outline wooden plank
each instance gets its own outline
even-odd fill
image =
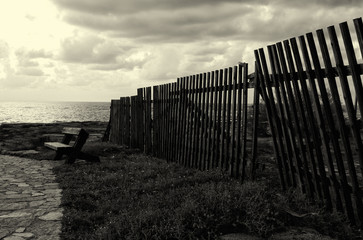
[[[226,123],[226,127],[225,136],[226,140],[225,149],[225,170],[229,172],[230,166],[230,155],[231,135],[231,114],[232,94],[232,90],[233,72],[233,68],[231,67],[229,68],[228,69],[228,75],[227,98]]]
[[[199,170],[204,170],[204,161],[203,163],[205,151],[204,144],[205,140],[204,136],[205,132],[205,111],[206,101],[205,97],[206,79],[206,73],[203,73],[203,78],[202,76],[203,83],[201,91],[201,114],[200,137],[200,141],[198,151],[199,151],[198,162],[198,166]]]
[[[191,76],[190,77],[190,87],[189,91],[190,115],[190,122],[189,126],[190,130],[189,129],[188,146],[188,155],[187,153],[188,162],[187,166],[189,167],[193,167],[193,143],[195,131],[194,125],[195,123],[195,119],[196,115],[195,110],[196,112],[195,103],[195,95],[194,90],[195,92],[196,82],[195,75]]]
[[[272,92],[272,88],[266,61],[263,49],[258,50],[261,58],[262,70],[264,74],[264,83],[266,87],[267,93],[269,100],[271,111],[273,124],[271,128],[273,127],[276,135],[277,145],[281,162],[282,172],[283,170],[284,176],[283,174],[284,179],[285,187],[287,187],[291,186],[291,182],[289,176],[289,169],[287,165],[287,161],[285,151],[284,152],[283,136],[281,126],[280,117],[278,116],[275,104],[274,96]]]
[[[258,136],[259,116],[259,111],[260,91],[260,86],[258,74],[254,79],[254,90],[253,111],[253,115],[252,122],[253,120],[252,139],[251,162],[251,169],[250,167],[251,172],[250,173],[251,179],[253,182],[256,178],[256,166],[258,143]],[[255,66],[255,72],[257,71]],[[239,144],[236,145],[239,147]],[[241,68],[242,66],[238,67]],[[237,111],[240,111],[240,107],[239,110]]]
[[[63,150],[72,149],[72,146],[58,142],[44,142],[44,146],[45,146],[51,149],[56,150]]]
[[[302,147],[301,151],[306,151],[307,147],[308,158],[310,166],[309,167],[312,173],[313,179],[308,171],[308,179],[311,179],[315,189],[309,193],[312,200],[316,192],[319,199],[322,199],[322,193],[320,184],[319,179],[317,176],[316,164],[315,159],[314,152],[311,139],[311,133],[308,131],[312,129],[308,127],[308,120],[306,119],[306,115],[303,98],[301,95],[301,93],[297,78],[300,79],[301,73],[297,75],[295,72],[295,67],[294,62],[291,51],[290,44],[287,40],[283,42],[286,54],[290,72],[293,72],[292,85],[294,92],[294,99],[295,97],[298,113],[298,117],[297,122],[301,121],[302,136],[303,140]]]
[[[276,74],[275,78],[276,84],[275,88],[279,88],[279,92],[275,94],[281,95],[280,104],[279,108],[283,110],[283,119],[285,127],[284,126],[285,137],[288,143],[287,142],[288,151],[290,151],[290,170],[292,174],[293,184],[295,188],[298,181],[300,190],[304,191],[304,176],[302,172],[302,167],[303,168],[301,160],[299,154],[299,150],[296,143],[296,134],[292,125],[291,113],[286,91],[285,86],[283,81],[283,77],[277,51],[276,45],[272,45],[269,53],[270,55],[270,59],[273,59],[273,64],[275,65],[274,70]]]
[[[205,117],[204,124],[205,124],[204,129],[204,147],[203,166],[203,170],[208,170],[209,168],[209,160],[210,150],[209,145],[210,123],[210,119],[212,119],[210,116],[210,101],[211,81],[211,72],[207,72],[206,87],[206,101],[204,113]]]
[[[132,105],[131,109],[132,113],[132,118],[131,122],[132,126],[132,148],[137,148],[137,114],[137,96],[132,96]]]
[[[222,90],[223,96],[223,100],[222,105],[223,103],[222,112],[222,119],[221,144],[221,151],[220,149],[221,155],[221,166],[220,164],[221,169],[226,170],[228,167],[226,160],[226,152],[225,148],[226,144],[226,138],[227,134],[226,131],[227,123],[226,125],[227,115],[227,105],[228,85],[228,69],[226,68],[224,69],[223,82],[223,92]]]
[[[344,64],[339,45],[335,29],[332,25],[328,30],[332,46],[336,64],[343,93],[348,114],[351,126],[354,126],[356,121],[351,95],[349,88],[347,77],[344,73],[342,68],[340,67],[345,65]],[[347,163],[350,177],[352,185],[353,194],[358,213],[358,218],[359,216],[360,221],[363,221],[363,210],[362,201],[359,192],[359,186],[358,182],[355,168],[354,164],[353,155],[350,146],[350,141],[347,135],[344,130],[344,133],[341,131],[343,143],[345,147],[347,158]],[[351,220],[353,224],[355,223],[352,218]]]
[[[274,126],[275,122],[272,113],[272,103],[271,103],[268,95],[267,94],[265,82],[268,77],[268,72],[263,72],[262,69],[260,57],[258,49],[254,51],[255,56],[257,72],[255,73],[259,75],[261,87],[261,92],[265,103],[265,107],[267,114],[267,116],[271,131],[272,134],[273,146],[276,158],[276,162],[278,167],[279,176],[281,184],[282,189],[286,191],[286,184],[284,175],[284,171],[281,158],[281,154],[278,145],[277,138],[277,134]]]
[[[222,170],[223,166],[223,159],[222,146],[221,146],[224,141],[223,134],[224,129],[222,108],[223,102],[223,88],[224,90],[223,82],[224,70],[222,69],[220,69],[219,74],[219,84],[218,109],[218,121],[217,121],[221,127],[219,129],[218,127],[217,142],[217,146],[216,144],[217,150],[217,167],[221,168]]]
[[[298,162],[292,146],[293,144],[291,141],[291,133],[288,129],[288,125],[287,121],[288,117],[288,112],[286,102],[282,103],[282,91],[281,87],[279,83],[277,72],[278,64],[275,60],[273,54],[273,47],[268,45],[268,54],[269,56],[272,75],[272,81],[274,85],[274,89],[276,100],[277,110],[278,110],[277,114],[279,115],[280,119],[283,137],[284,144],[287,155],[287,166],[289,169],[289,179],[291,179],[291,183],[293,187],[297,187],[296,178],[295,174],[296,170],[295,168],[297,167],[294,163]]]
[[[154,86],[153,89],[153,145],[153,154],[156,158],[158,155],[159,142],[158,133],[159,133],[158,130],[159,126],[158,122],[159,118],[158,111],[159,106],[158,105],[158,86]]]
[[[171,114],[172,118],[171,119],[171,135],[172,137],[171,142],[171,146],[170,148],[172,156],[171,155],[170,161],[175,162],[175,152],[177,151],[176,147],[177,135],[177,109],[179,98],[179,96],[177,92],[177,83],[175,82],[176,83],[172,83],[172,97]]]
[[[280,61],[281,70],[283,75],[284,76],[280,79],[281,83],[282,89],[286,89],[287,97],[286,103],[287,102],[291,103],[289,105],[291,109],[290,114],[291,112],[292,120],[287,121],[292,125],[290,125],[292,136],[295,139],[297,136],[297,142],[298,146],[296,146],[296,154],[300,154],[301,159],[302,157],[302,164],[304,169],[304,173],[305,181],[301,179],[301,170],[299,167],[298,169],[300,176],[300,181],[306,183],[301,187],[303,192],[307,191],[308,196],[312,199],[314,195],[313,185],[312,180],[309,174],[310,173],[308,161],[308,156],[305,150],[304,146],[302,130],[299,123],[298,108],[296,101],[292,88],[291,84],[290,75],[288,70],[283,48],[281,42],[278,42],[276,45]],[[297,165],[298,166],[302,165],[299,162]]]
[[[158,107],[159,113],[159,129],[158,127],[159,135],[159,157],[163,159],[164,159],[164,125],[164,90],[163,85],[160,85],[159,88],[159,97],[158,95],[159,101],[159,109]]]
[[[219,71],[217,70],[215,71],[214,86],[214,112],[213,131],[213,138],[212,136],[213,141],[212,146],[213,146],[212,157],[212,168],[214,168],[217,166],[218,156],[218,150],[217,139],[219,135],[218,134],[218,130],[217,126],[219,126],[218,117],[218,108],[219,104],[218,97],[220,94],[219,89],[218,91],[219,83]]]
[[[115,119],[114,117],[115,123],[115,143],[118,144],[119,144],[119,100],[116,100],[115,103]]]
[[[354,23],[357,37],[359,45],[362,58],[363,58],[363,25],[362,18],[356,18],[355,20],[354,18]]]
[[[325,115],[327,120],[326,123],[329,128],[330,132],[328,136],[332,142],[333,149],[336,162],[340,162],[340,165],[342,165],[343,161],[340,147],[338,139],[339,139],[339,135],[337,134],[337,130],[334,124],[335,121],[333,115],[324,79],[322,76],[320,63],[314,40],[312,33],[307,33],[306,36],[308,41],[309,47],[310,52],[313,63],[318,85],[319,85],[320,94],[322,101]],[[330,178],[332,181],[332,186],[334,190],[335,196],[335,204],[336,202],[335,208],[342,213],[343,209],[342,201],[340,195],[339,185],[335,171],[334,163],[332,158],[328,158],[328,167]]]
[[[167,140],[166,144],[167,152],[167,160],[170,162],[172,160],[171,143],[172,138],[171,131],[172,124],[171,123],[172,119],[171,117],[172,109],[172,105],[171,101],[172,97],[171,92],[171,85],[170,83],[166,85],[167,93],[167,126],[166,124],[167,130]]]
[[[122,145],[125,145],[125,136],[126,132],[125,134],[126,128],[125,129],[126,121],[126,117],[125,102],[125,100],[126,102],[125,97],[121,97],[120,100],[122,112],[121,124],[122,126],[121,125],[122,131],[122,137],[121,135],[122,141]]]
[[[145,118],[146,124],[145,130],[146,132],[146,154],[148,154],[152,153],[152,113],[151,94],[151,87],[147,87],[146,90],[146,110],[147,108],[146,116],[146,120]]]
[[[352,71],[352,76],[356,98],[359,104],[360,113],[363,114],[363,90],[361,77],[359,72],[358,65],[352,41],[347,23],[344,22],[339,25],[341,30],[349,65]],[[360,132],[360,125],[358,121],[351,121],[351,131],[352,131],[358,153],[359,158],[359,163],[362,176],[363,176],[363,146],[361,137]],[[361,219],[363,222],[363,213]]]
[[[200,138],[201,128],[202,114],[200,111],[200,110],[196,112],[198,112],[197,123],[196,129],[197,127],[195,146],[195,152],[194,150],[195,156],[195,166],[196,168],[200,168],[200,157],[199,159],[200,153],[200,146],[201,136]],[[201,108],[202,104],[202,94],[201,90],[203,85],[203,81],[202,74],[198,74],[198,79],[197,98],[197,109],[202,109]]]
[[[115,108],[116,108],[115,104],[116,100],[111,100],[111,126],[110,137],[110,141],[111,143],[115,143],[116,129],[116,112]]]
[[[120,97],[120,121],[119,119],[120,123],[120,130],[119,128],[120,132],[119,131],[120,138],[120,144],[123,145],[124,145],[124,121],[125,117],[124,104],[124,98],[122,97]]]
[[[238,91],[237,104],[237,110],[236,108],[237,114],[237,120],[236,125],[237,127],[236,132],[237,130],[236,141],[236,151],[235,149],[236,155],[236,163],[235,174],[236,178],[240,178],[242,169],[241,164],[241,153],[242,149],[241,138],[242,113],[242,109],[243,81],[242,82],[243,74],[243,70],[244,64],[239,64],[238,66],[237,79],[237,87]]]
[[[189,164],[189,157],[188,159],[189,153],[189,139],[190,133],[191,127],[190,129],[191,115],[190,97],[191,79],[188,75],[185,79],[185,122],[184,127],[185,125],[184,132],[184,142],[183,140],[184,145],[183,160],[183,164],[184,166],[188,166]]]
[[[183,101],[183,97],[184,99],[183,93],[182,82],[182,78],[178,78],[177,82],[179,95],[178,110],[177,124],[178,128],[177,135],[177,149],[176,162],[180,163],[181,157],[181,153],[182,137],[182,119]]]
[[[196,76],[195,98],[195,117],[194,128],[195,128],[194,132],[193,143],[193,162],[192,166],[195,168],[199,167],[198,166],[198,152],[199,140],[200,120],[200,114],[197,110],[199,106],[200,108],[201,99],[201,95],[198,89],[201,88],[201,78],[199,74],[197,75]]]
[[[315,80],[310,74],[308,74],[309,88],[308,90],[305,80],[300,81],[303,88],[305,87],[306,95],[309,99],[310,95],[309,92],[312,93],[312,100],[314,104],[315,110],[314,112],[310,107],[313,105],[309,106],[308,110],[310,109],[312,114],[316,113],[315,114],[316,118],[311,118],[312,123],[317,131],[313,131],[313,139],[316,144],[321,143],[323,147],[326,159],[332,159],[330,148],[329,140],[327,136],[327,133],[323,117],[321,108],[320,101],[317,90]],[[321,149],[318,149],[315,144],[315,151],[318,158],[318,167],[324,195],[324,202],[327,209],[331,211],[332,205],[328,179],[326,175],[324,160]],[[312,71],[311,63],[304,36],[299,37],[300,46],[304,60],[304,64],[306,69],[308,73],[311,73]],[[317,125],[315,125],[316,119],[317,121]],[[304,70],[301,68],[302,72]],[[318,134],[320,131],[320,135]]]
[[[186,77],[183,77],[181,81],[182,81],[182,89],[181,93],[182,95],[182,99],[181,126],[181,137],[180,135],[181,140],[180,149],[181,147],[180,157],[180,161],[179,159],[180,164],[184,165],[185,161],[185,141],[186,135],[185,137],[186,131],[186,120],[187,102],[186,96],[187,88],[186,90],[187,83],[186,85],[187,79]]]
[[[244,181],[246,173],[247,157],[247,152],[246,148],[247,144],[247,124],[248,104],[248,91],[247,87],[248,65],[246,62],[243,66],[242,73],[243,92],[242,105],[242,142],[241,165],[242,169],[240,170],[241,174],[241,180]]]
[[[170,140],[170,134],[169,130],[170,122],[170,107],[169,84],[165,84],[164,87],[164,91],[165,107],[164,116],[165,140],[165,152],[164,150],[165,159],[168,161],[166,162],[170,162],[170,150],[169,146]]]
[[[163,158],[167,160],[168,162],[167,155],[167,150],[168,130],[167,126],[168,112],[167,93],[167,84],[163,84],[162,86],[163,92],[163,113]]]
[[[234,66],[233,71],[232,96],[232,114],[231,119],[232,117],[231,132],[231,148],[230,169],[230,174],[233,178],[234,177],[238,174],[235,172],[238,172],[236,164],[236,138],[237,134],[236,131],[237,125],[236,127],[237,109],[237,91],[238,85],[237,87],[238,81],[238,66]]]
[[[143,100],[143,90],[144,89],[140,88],[137,90],[138,94],[137,98],[138,110],[138,114],[137,118],[138,122],[138,147],[143,153],[144,149],[144,122],[145,116],[144,118]]]
[[[328,49],[323,31],[321,30],[317,30],[317,34],[324,64],[326,68],[327,72],[327,76],[330,89],[333,100],[336,117],[335,117],[338,121],[338,128],[343,142],[343,146],[346,152],[351,152],[349,142],[345,142],[347,138],[345,128],[345,122],[337,85],[335,79],[335,75],[330,58],[329,50]],[[340,178],[340,188],[342,188],[343,197],[345,202],[345,208],[346,214],[352,223],[355,223],[354,211],[352,206],[352,202],[349,189],[345,168],[343,161],[340,161],[339,155],[336,155],[336,161],[339,174]]]
[[[214,89],[213,91],[215,84],[215,73],[213,70],[211,73],[211,77],[209,81],[209,87],[210,99],[208,107],[209,107],[209,113],[208,130],[208,134],[207,161],[207,170],[211,169],[212,167],[212,155],[214,147],[213,146],[214,125],[213,121],[214,117],[214,111],[213,113],[214,105]]]

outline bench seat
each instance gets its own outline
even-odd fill
[[[72,149],[72,146],[58,142],[45,142],[44,145],[45,146],[49,148],[57,151],[58,150],[63,150]]]

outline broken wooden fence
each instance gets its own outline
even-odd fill
[[[180,78],[174,83],[151,87],[138,89],[138,95],[130,97],[122,97],[118,100],[113,100],[111,108],[111,142],[121,144],[140,149],[146,153],[165,159],[171,162],[177,162],[186,166],[206,170],[218,167],[230,172],[232,176],[242,179],[253,173],[257,142],[257,121],[254,121],[258,114],[259,94],[256,90],[253,106],[258,106],[253,108],[248,103],[248,88],[255,88],[249,81],[247,64],[240,64],[237,66]]]
[[[323,30],[317,30],[315,35],[311,33],[271,45],[267,47],[268,59],[263,49],[255,50],[257,72],[261,80],[261,93],[265,101],[272,133],[277,164],[283,188],[297,187],[312,199],[324,204],[327,209],[335,209],[346,214],[352,223],[363,223],[362,188],[363,160],[362,133],[358,119],[363,111],[363,92],[361,79],[363,65],[357,63],[357,50],[363,57],[363,28],[362,19],[355,19],[354,24],[358,45],[353,45],[352,37],[346,22],[340,24],[340,36],[333,25],[327,29],[328,40]],[[347,60],[349,65],[344,65]]]
[[[248,75],[246,63],[233,67],[206,73],[179,78],[177,82],[138,90],[138,95],[133,97],[124,97],[119,100],[113,100],[111,108],[111,138],[112,142],[142,149],[149,154],[203,170],[218,167],[228,171],[233,176],[244,179],[247,173],[253,173],[256,156],[259,92],[264,99],[273,140],[274,150],[282,188],[297,187],[311,199],[322,204],[328,209],[335,209],[346,214],[352,223],[362,226],[363,220],[362,190],[363,180],[363,153],[361,123],[361,117],[363,110],[363,91],[361,79],[363,72],[363,65],[357,61],[357,50],[363,56],[363,29],[362,18],[354,20],[355,37],[353,41],[347,22],[340,23],[340,35],[333,25],[327,29],[328,38],[323,30],[317,30],[315,35],[311,33],[271,45],[267,47],[268,59],[263,49],[255,50],[256,69],[253,82]],[[254,88],[254,112],[251,118],[248,109],[248,88]]]

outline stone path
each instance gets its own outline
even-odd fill
[[[61,164],[61,162],[47,161],[41,161],[4,155],[0,155],[0,239],[9,240],[36,239],[53,240],[57,240],[61,231],[61,219],[63,215],[60,207],[61,199],[61,190],[55,180],[55,176],[51,169],[56,165]]]

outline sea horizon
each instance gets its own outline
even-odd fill
[[[109,121],[110,102],[97,102],[75,101],[4,101],[0,101],[0,124],[13,123],[46,123],[69,122],[74,122],[97,121],[105,122]]]

